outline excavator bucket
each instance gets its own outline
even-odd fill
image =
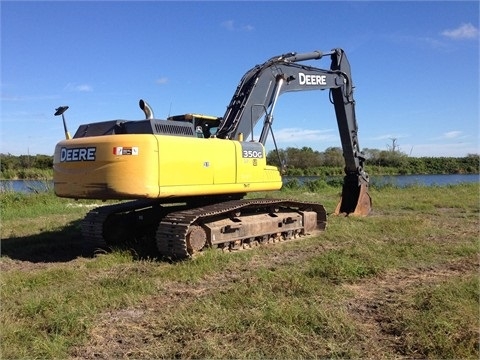
[[[345,178],[340,201],[336,207],[334,214],[338,215],[342,214],[348,216],[348,215],[357,216],[367,216],[371,212],[372,204],[371,198],[368,192],[368,182],[360,182],[360,186],[358,183],[358,178],[354,179],[355,181]]]

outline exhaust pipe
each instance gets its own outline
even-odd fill
[[[147,101],[146,103],[143,99],[140,99],[139,103],[139,107],[144,111],[146,119],[149,120],[154,119],[154,114],[152,108],[148,105]]]

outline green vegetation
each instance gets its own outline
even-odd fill
[[[53,156],[39,155],[32,156],[28,155],[15,156],[10,154],[0,154],[0,168],[1,172],[0,179],[21,179],[44,180],[53,178]]]
[[[0,193],[2,215],[0,268],[1,272],[0,347],[2,358],[324,358],[449,358],[478,359],[480,322],[478,317],[480,293],[478,276],[480,208],[478,183],[439,187],[371,188],[374,207],[371,216],[363,218],[329,216],[328,230],[318,236],[229,254],[211,250],[187,262],[168,263],[140,256],[134,249],[114,249],[108,253],[99,253],[82,245],[78,223],[94,203],[56,198],[51,192],[39,194]],[[339,197],[339,187],[323,183],[311,189],[303,187],[254,196],[287,197],[322,202],[331,213]]]
[[[461,174],[480,173],[480,156],[474,154],[459,158],[443,157],[410,157],[403,153],[398,151],[382,151],[374,149],[364,149],[366,160],[365,165],[367,172],[371,175],[442,174]],[[279,149],[278,155],[276,151],[270,151],[267,156],[268,163],[278,166],[284,161],[287,166],[286,175],[297,176],[332,176],[343,175],[344,161],[341,148],[328,148],[323,152],[315,151],[309,147],[304,147],[300,149],[296,148]]]

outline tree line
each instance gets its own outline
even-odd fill
[[[476,154],[471,154],[464,157],[411,157],[397,150],[364,149],[366,171],[371,175],[422,174],[475,174],[480,173],[480,156]],[[314,150],[309,147],[296,148],[288,147],[289,148],[269,151],[267,155],[267,163],[285,168],[285,175],[296,176],[307,176],[311,175],[328,176],[343,175],[344,161],[342,149],[338,147],[331,147],[322,152]],[[26,179],[47,178],[52,176],[53,156],[43,155],[23,155],[17,156],[9,154],[0,154],[1,179]]]
[[[420,174],[475,174],[480,173],[480,156],[476,154],[470,154],[465,157],[411,157],[399,151],[370,149],[364,149],[365,163],[365,168],[371,175]],[[267,163],[278,166],[283,165],[286,170],[286,175],[311,175],[325,176],[342,175],[345,164],[342,149],[338,147],[331,147],[322,152],[316,151],[309,147],[296,148],[288,147],[289,148],[269,151],[267,155]]]
[[[0,154],[0,161],[1,179],[41,179],[50,178],[53,176],[52,172],[53,166],[53,156],[43,155],[23,155],[17,156],[9,154]]]

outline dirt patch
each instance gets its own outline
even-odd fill
[[[395,358],[399,358],[403,355],[397,351],[402,340],[402,335],[390,331],[388,325],[391,320],[386,313],[386,307],[402,306],[402,297],[413,292],[421,286],[437,284],[458,276],[478,273],[480,259],[476,256],[467,259],[463,259],[431,267],[396,270],[373,278],[351,284],[347,284],[343,286],[353,294],[346,304],[349,314],[355,318],[359,324],[363,324],[364,336],[369,353],[385,353],[385,349],[389,349],[389,353],[395,353]]]
[[[95,324],[91,331],[88,346],[83,346],[72,349],[72,359],[99,359],[122,358],[131,356],[145,358],[159,357],[161,351],[158,347],[163,338],[168,337],[167,331],[175,331],[168,328],[164,314],[177,311],[179,307],[186,306],[219,291],[226,291],[240,282],[244,282],[254,270],[264,267],[274,269],[289,261],[305,259],[311,256],[311,252],[304,252],[294,249],[286,250],[277,244],[264,245],[270,251],[274,250],[267,262],[262,255],[255,255],[248,261],[234,265],[220,274],[211,274],[199,281],[192,283],[177,282],[161,283],[156,286],[160,289],[158,295],[147,297],[138,305],[124,309],[113,310],[103,313],[96,319]],[[145,353],[155,348],[156,354]],[[186,339],[191,335],[185,334]],[[323,247],[319,244],[319,250]]]

